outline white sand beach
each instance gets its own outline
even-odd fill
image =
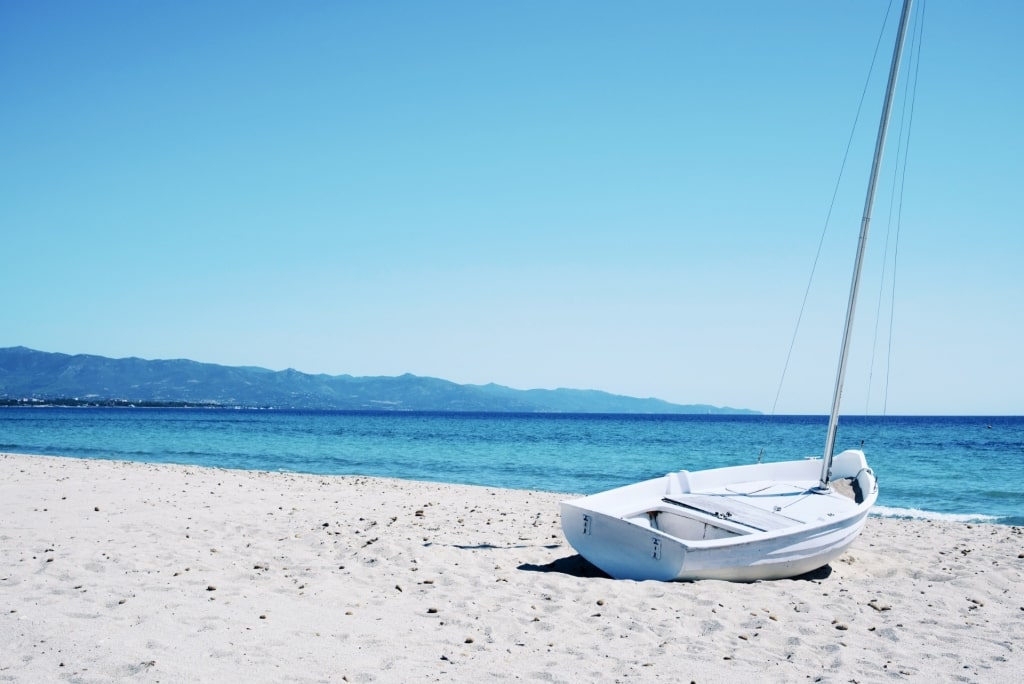
[[[557,494],[346,476],[320,476],[0,454],[0,682],[332,682],[477,681],[626,682],[634,681],[1017,682],[1024,676],[1024,529],[1002,526],[872,519],[852,549],[827,571],[802,579],[747,584],[615,581],[598,575],[566,544],[559,528]]]

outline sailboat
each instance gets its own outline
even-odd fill
[[[869,178],[824,451],[821,457],[693,471],[685,470],[560,503],[563,534],[581,556],[613,578],[640,580],[702,580],[755,581],[795,577],[823,567],[843,554],[861,532],[878,495],[878,482],[862,450],[853,449],[834,454],[842,391],[872,207],[912,1],[904,0]]]

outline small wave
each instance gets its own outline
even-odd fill
[[[875,505],[869,514],[875,517],[928,520],[968,523],[972,522],[981,523],[996,523],[1003,522],[1003,517],[984,514],[968,514],[946,513],[910,508],[897,508]]]

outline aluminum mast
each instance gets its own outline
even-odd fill
[[[876,186],[879,174],[888,125],[911,8],[912,0],[904,0],[889,76],[888,85],[883,105],[863,214],[842,342],[836,381],[819,484],[816,491],[827,492],[836,439],[841,399],[845,376],[849,348],[861,274]]]

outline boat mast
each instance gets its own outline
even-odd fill
[[[853,274],[841,349],[819,485],[816,491],[827,492],[837,433],[841,398],[844,383],[848,354],[864,256],[876,188],[899,69],[904,41],[909,21],[912,0],[904,0],[889,76],[877,137],[874,156],[865,202]]]

